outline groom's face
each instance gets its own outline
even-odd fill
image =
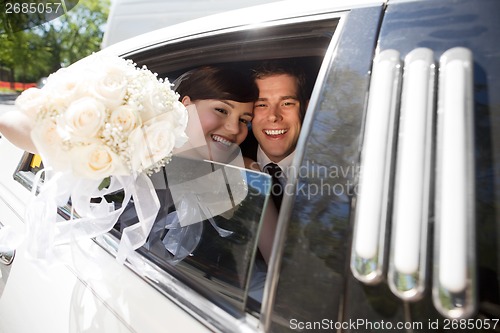
[[[257,79],[256,83],[259,89],[259,98],[254,107],[254,117],[252,121],[252,130],[261,148],[273,162],[279,162],[295,150],[301,128],[300,103],[298,96],[298,86],[296,77],[286,74],[279,74]]]

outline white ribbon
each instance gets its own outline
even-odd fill
[[[11,249],[17,248],[24,239],[26,243],[26,255],[33,259],[50,259],[53,255],[54,246],[70,243],[85,238],[92,238],[110,231],[116,223],[129,201],[133,198],[134,204],[138,214],[139,221],[123,230],[117,258],[119,262],[123,263],[131,253],[145,243],[159,210],[160,204],[151,180],[144,174],[128,176],[113,176],[107,189],[99,190],[100,181],[76,178],[70,173],[57,172],[53,173],[49,170],[42,170],[37,173],[33,182],[32,195],[25,214],[25,235],[13,234],[12,228],[1,228],[0,233],[0,244]],[[124,190],[124,198],[120,208],[116,209],[114,203],[106,201],[105,196],[119,191]],[[69,220],[63,220],[57,213],[58,207],[66,205],[71,198],[71,215]],[[42,172],[46,172],[44,184],[40,186],[40,192],[36,194],[39,186]],[[16,241],[8,241],[9,237]]]
[[[227,230],[220,227],[215,223],[213,216],[214,216],[204,204],[205,203],[199,201],[195,194],[185,196],[175,205],[176,210],[168,214],[163,218],[155,223],[152,229],[151,234],[146,247],[149,248],[154,244],[160,241],[161,235],[167,230],[166,234],[161,241],[166,250],[172,255],[172,258],[163,258],[173,264],[177,263],[193,253],[202,237],[204,225],[201,221],[208,220],[212,226],[221,237],[227,237],[233,234],[233,231]],[[197,223],[192,223],[187,225],[183,225],[182,220],[188,220],[192,221],[195,219],[199,219]]]
[[[117,258],[119,262],[124,262],[131,252],[142,246],[145,242],[152,228],[160,207],[160,203],[153,185],[149,177],[142,173],[137,178],[132,189],[133,190],[134,204],[139,218],[139,222],[133,225],[127,227],[123,230]],[[123,203],[122,210],[126,207]]]

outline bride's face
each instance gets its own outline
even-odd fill
[[[198,100],[193,102],[186,96],[182,101],[185,106],[195,104],[197,113],[208,149],[209,156],[204,157],[214,161],[225,162],[229,156],[233,154],[246,137],[248,133],[248,125],[251,121],[253,116],[253,102],[244,103],[228,100]],[[189,137],[191,133],[187,133]]]

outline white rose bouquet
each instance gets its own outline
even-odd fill
[[[185,132],[189,115],[167,80],[160,79],[145,67],[139,69],[133,62],[118,57],[96,53],[50,75],[42,89],[32,88],[20,95],[16,102],[17,107],[33,120],[32,139],[43,160],[45,169],[45,180],[38,193],[28,205],[25,220],[28,243],[28,254],[36,258],[48,258],[54,245],[65,244],[83,237],[93,237],[110,231],[132,197],[140,222],[123,230],[118,255],[119,260],[124,261],[130,252],[143,245],[150,231],[160,207],[157,195],[147,173],[151,173],[168,163],[175,147],[181,147],[188,139]],[[59,221],[56,213],[57,207],[70,201],[75,215],[68,221]],[[119,209],[112,202],[108,203],[105,196],[120,190],[124,192],[124,199]],[[101,185],[104,179],[111,179],[104,189]],[[34,190],[39,186],[35,181]]]
[[[32,136],[35,145],[43,157],[45,165],[52,167],[56,171],[72,170],[75,176],[92,179],[100,179],[113,175],[128,175],[134,172],[150,172],[166,164],[172,153],[173,148],[182,146],[186,141],[187,112],[168,82],[157,78],[155,74],[145,68],[138,68],[130,61],[118,57],[94,54],[66,68],[61,69],[48,77],[46,85],[42,89],[34,88],[26,90],[16,101],[17,107],[31,116],[35,124]]]

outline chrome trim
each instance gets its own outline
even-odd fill
[[[10,250],[6,251],[0,251],[0,264],[7,265],[5,266],[11,265],[15,257],[15,250]]]
[[[248,315],[237,318],[216,305],[190,288],[181,281],[166,272],[149,260],[136,252],[132,252],[127,259],[125,265],[147,283],[153,287],[212,331],[217,332],[255,332],[257,323],[255,319]],[[119,240],[114,236],[108,233],[95,238],[94,241],[112,256],[116,258],[118,251]]]
[[[476,307],[475,219],[474,166],[473,123],[473,56],[470,50],[462,47],[448,49],[440,58],[440,68],[438,106],[436,193],[435,205],[436,215],[436,227],[434,257],[433,298],[434,304],[441,314],[449,318],[462,318],[472,316]]]
[[[7,265],[5,266],[11,265],[15,257],[16,250],[12,250],[8,249],[10,250],[5,250],[1,251],[0,249],[0,264]],[[4,226],[0,221],[0,228],[1,230]],[[1,271],[0,273],[0,278],[1,276]]]
[[[265,283],[261,308],[260,324],[262,332],[269,332],[272,319],[272,315],[273,307],[276,295],[276,289],[279,281],[281,260],[283,255],[290,218],[291,217],[293,197],[289,196],[285,196],[282,203],[272,250],[268,267],[267,279]],[[330,17],[330,19],[338,18],[339,20],[317,76],[316,80],[305,115],[300,135],[297,144],[291,170],[295,171],[300,170],[300,164],[304,155],[307,138],[314,121],[314,111],[318,107],[318,103],[322,84],[326,79],[331,61],[335,56],[339,39],[345,23],[345,19],[348,12],[342,12]],[[298,179],[297,173],[291,174],[286,185],[296,187]]]
[[[427,237],[430,190],[430,173],[432,156],[434,95],[435,77],[435,67],[433,51],[426,48],[416,48],[405,57],[399,125],[398,144],[396,162],[391,241],[388,277],[389,287],[395,295],[404,300],[416,300],[421,298],[425,287],[426,273]]]
[[[381,281],[383,277],[385,244],[386,240],[386,222],[388,215],[388,204],[395,125],[402,71],[399,51],[393,50],[384,50],[374,57],[373,69],[371,79],[361,158],[361,169],[354,221],[354,230],[350,265],[353,275],[360,281],[367,284],[375,284]]]

